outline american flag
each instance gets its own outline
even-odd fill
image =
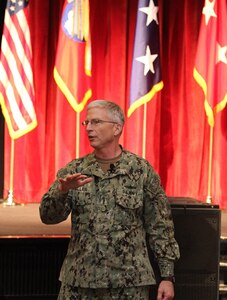
[[[163,83],[161,78],[160,57],[160,43],[159,32],[158,9],[157,0],[138,0],[138,7],[136,29],[134,47],[130,88],[130,100],[128,112],[128,117],[140,106],[151,100],[155,94],[163,88]]]
[[[215,120],[215,114],[223,110],[227,102],[227,0],[212,0],[214,1],[205,0],[203,9],[202,10],[202,14],[200,30],[198,42],[194,72],[194,78],[201,87],[204,93],[205,98],[204,101],[205,110],[208,120],[209,126],[214,126]]]
[[[34,97],[33,74],[31,65],[32,57],[32,52],[30,38],[30,33],[28,21],[28,9],[29,1],[15,0],[8,0],[6,6],[3,32],[1,44],[0,63],[0,102],[2,109],[11,138],[15,139],[20,137],[33,129],[37,126],[37,121],[34,106]]]

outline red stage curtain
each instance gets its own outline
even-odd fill
[[[164,187],[168,196],[192,197],[206,202],[208,178],[209,128],[203,105],[203,94],[193,77],[193,70],[203,4],[204,0],[176,0],[168,1],[160,0],[159,5],[159,14],[161,41],[161,59],[164,88],[147,106],[146,158],[150,161],[160,175]],[[84,155],[90,148],[83,127],[77,128],[77,117],[81,122],[86,114],[84,110],[79,115],[75,113],[70,105],[58,89],[53,78],[53,72],[57,43],[59,24],[64,0],[34,0],[30,2],[32,15],[31,36],[34,59],[33,65],[36,97],[36,110],[38,121],[38,127],[31,132],[15,141],[14,172],[13,192],[16,201],[25,203],[40,202],[41,197],[55,177],[56,171],[67,162],[75,157],[76,149],[76,133],[80,133],[80,155]],[[90,0],[91,20],[92,60],[92,86],[93,94],[92,99],[108,99],[119,103],[127,113],[128,106],[130,74],[137,6],[137,0]],[[227,114],[226,109],[217,114],[214,133],[212,194],[214,202],[219,204],[223,208],[227,208],[227,178],[225,174],[227,142]],[[121,142],[127,149],[142,155],[142,140],[143,106],[134,112],[127,122]],[[9,189],[10,167],[10,139],[6,128],[5,133],[5,150],[4,195],[6,198]]]

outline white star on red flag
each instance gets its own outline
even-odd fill
[[[214,127],[215,114],[223,110],[227,102],[227,29],[227,2],[222,0],[212,0],[214,1],[205,0],[205,4],[202,13],[201,25],[198,42],[195,66],[194,71],[194,77],[203,90],[205,98],[204,101],[205,111],[207,115],[209,125]]]
[[[206,0],[205,5],[203,8],[203,11],[202,12],[205,16],[205,21],[206,25],[207,25],[211,17],[217,17],[216,12],[215,14],[214,8],[215,2],[216,0],[211,1],[211,2],[208,0]]]

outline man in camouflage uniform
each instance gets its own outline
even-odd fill
[[[174,229],[169,205],[159,177],[150,164],[144,159],[124,149],[118,142],[123,129],[124,121],[124,115],[120,107],[111,101],[97,100],[88,104],[86,120],[82,123],[85,127],[91,145],[94,149],[94,152],[83,157],[72,161],[58,171],[57,178],[48,191],[43,197],[40,206],[40,215],[43,222],[47,224],[53,224],[58,223],[66,219],[71,212],[72,232],[67,254],[63,264],[60,276],[62,283],[58,298],[60,300],[88,299],[145,300],[149,299],[149,287],[155,284],[155,276],[149,260],[147,245],[147,240],[158,263],[162,279],[159,285],[157,300],[172,300],[174,296],[173,278],[174,274],[174,262],[179,256],[179,249],[174,237]]]

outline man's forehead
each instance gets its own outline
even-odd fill
[[[98,113],[106,114],[108,112],[106,108],[102,107],[91,107],[93,108],[88,108],[87,112],[87,116],[89,114],[100,114]]]

